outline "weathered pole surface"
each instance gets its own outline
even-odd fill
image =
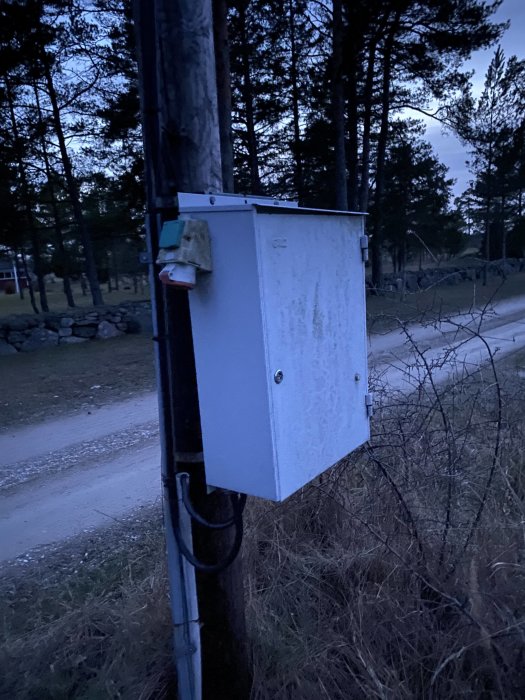
[[[176,196],[177,191],[200,192],[221,191],[221,164],[216,91],[211,0],[134,0],[134,17],[136,25],[146,170],[148,246],[153,264],[157,256],[159,232],[163,221],[178,214]],[[156,336],[156,354],[164,473],[188,472],[191,476],[191,494],[195,508],[210,520],[222,522],[231,518],[230,499],[220,489],[207,496],[202,458],[202,443],[188,292],[174,287],[162,286],[154,269],[152,295]],[[232,565],[219,574],[197,573],[203,667],[203,695],[205,699],[247,699],[250,693],[251,671],[245,631],[243,582],[241,558],[237,557]],[[194,552],[201,561],[212,563],[220,562],[231,548],[234,534],[231,529],[213,532],[194,526]]]

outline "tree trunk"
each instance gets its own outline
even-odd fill
[[[103,305],[103,299],[98,279],[92,241],[89,232],[86,227],[82,210],[78,185],[74,175],[72,165],[67,148],[61,120],[61,116],[48,58],[44,55],[43,62],[45,80],[52,108],[53,126],[57,137],[68,193],[73,211],[73,215],[80,234],[85,260],[85,269],[92,297],[93,305]]]
[[[501,243],[502,270],[503,279],[506,279],[505,265],[507,254],[507,237],[505,220],[505,216],[506,200],[505,195],[502,195],[501,200],[501,234],[502,238]]]
[[[22,262],[25,276],[27,281],[30,300],[31,305],[35,313],[38,314],[39,310],[36,304],[32,280],[28,269],[27,260],[23,248],[21,252],[22,258]]]
[[[361,170],[361,178],[359,192],[359,210],[362,212],[368,212],[369,201],[370,149],[370,139],[372,115],[372,110],[374,79],[374,73],[377,42],[374,37],[370,43],[367,63],[364,93],[364,111],[361,161],[362,165]]]
[[[383,241],[383,227],[382,204],[385,178],[384,174],[389,121],[391,73],[392,67],[392,57],[394,41],[399,25],[401,10],[397,10],[392,22],[386,39],[383,60],[381,116],[380,129],[377,148],[376,167],[376,184],[374,202],[375,216],[371,244],[372,280],[375,289],[379,290],[383,285],[382,247]]]
[[[523,215],[523,186],[525,171],[525,120],[520,123],[518,131],[519,142],[518,155],[519,170],[520,176],[518,180],[518,207],[517,214],[518,220],[521,220]]]
[[[14,262],[18,279],[19,296],[21,300],[24,300],[24,292],[23,285],[21,281],[22,277],[21,272],[19,258],[18,260],[19,251],[15,250],[14,253]],[[28,282],[29,284],[29,279]]]
[[[23,158],[24,153],[14,107],[14,101],[10,83],[7,75],[3,75],[6,89],[6,99],[8,105],[14,139],[16,156],[18,167],[23,201],[30,233],[31,245],[33,256],[33,266],[37,281],[42,311],[48,312],[49,310],[43,272],[41,266],[41,253],[40,242],[36,228],[33,212],[33,202],[31,201],[30,190]],[[36,304],[33,290],[31,290],[30,295],[31,304],[35,313],[40,313]]]
[[[491,257],[490,242],[490,221],[492,205],[492,162],[493,158],[492,143],[492,137],[489,143],[489,148],[487,168],[487,189],[485,205],[485,262],[483,268],[483,286],[487,286],[488,282],[488,265]]]
[[[334,131],[335,163],[335,207],[340,210],[348,210],[348,205],[345,142],[345,121],[343,73],[343,33],[342,0],[333,0],[332,73],[332,115]]]
[[[111,267],[108,271],[108,278],[113,273],[114,281],[114,287],[116,291],[119,291],[120,285],[119,271],[118,262],[118,258],[114,239],[111,242]]]
[[[179,191],[202,192],[222,190],[221,164],[210,0],[134,0],[134,14],[138,37],[140,91],[144,138],[148,213],[147,219],[148,247],[152,261],[157,257],[159,236],[163,221],[178,216],[174,195]],[[157,271],[151,268],[151,289],[154,320],[162,447],[162,467],[164,480],[166,532],[169,553],[177,552],[173,525],[177,520],[178,500],[172,496],[176,473],[189,472],[191,481],[191,493],[196,509],[215,521],[224,521],[231,515],[229,495],[219,489],[209,496],[206,491],[201,432],[188,292],[159,282]],[[216,699],[246,700],[250,695],[251,673],[247,647],[244,614],[244,596],[241,558],[237,557],[231,566],[217,574],[197,573],[200,631],[203,654],[203,698]],[[232,529],[218,531],[213,540],[204,528],[194,528],[193,544],[196,556],[203,561],[220,561],[232,544]],[[181,559],[169,556],[170,585],[173,601],[180,599],[180,590],[176,590]]]
[[[213,0],[213,19],[217,91],[222,171],[222,185],[224,192],[234,193],[234,167],[231,122],[232,100],[229,39],[228,28],[228,5],[227,0]]]
[[[295,189],[300,204],[303,204],[304,190],[304,183],[302,153],[302,147],[300,125],[300,109],[299,102],[300,96],[298,80],[298,56],[296,36],[295,11],[294,0],[289,0],[288,13],[289,11],[289,26],[291,50],[291,62],[290,67],[292,111],[293,125],[293,155],[295,167],[294,174]]]
[[[239,9],[243,85],[242,87],[242,94],[245,105],[246,126],[247,130],[248,164],[250,175],[251,194],[263,194],[263,190],[260,178],[257,139],[255,128],[254,103],[253,87],[251,79],[250,66],[250,53],[247,36],[246,11],[249,0],[240,0],[238,5]]]
[[[50,197],[50,201],[53,217],[56,243],[60,256],[60,260],[62,264],[63,280],[63,290],[66,297],[68,307],[74,308],[75,306],[70,277],[70,264],[69,255],[65,247],[59,210],[56,199],[53,181],[53,174],[51,169],[44,130],[44,123],[37,86],[35,82],[33,86],[41,134],[41,146]]]
[[[358,135],[357,82],[357,57],[353,54],[348,76],[348,149],[347,158],[348,180],[348,206],[351,211],[356,211],[358,207]]]

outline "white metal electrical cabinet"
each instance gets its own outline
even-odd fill
[[[207,484],[280,502],[368,439],[369,423],[367,407],[368,384],[363,250],[363,215],[254,203],[238,204],[233,200],[202,206],[197,196],[188,206],[181,206],[181,218],[203,219],[208,222],[212,249],[213,273],[200,275],[196,288],[189,293],[195,352]]]

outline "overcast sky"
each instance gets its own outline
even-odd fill
[[[454,190],[455,195],[461,194],[467,187],[471,177],[465,162],[468,156],[460,142],[450,133],[443,134],[440,125],[435,122],[427,125],[427,137],[431,142],[440,160],[449,167],[449,176],[457,180]],[[513,55],[525,60],[525,0],[503,0],[502,5],[494,15],[494,19],[499,22],[510,20],[510,26],[501,39],[501,45],[507,58]],[[481,92],[486,72],[495,51],[495,47],[485,51],[479,51],[474,54],[472,60],[466,64],[466,69],[475,71],[473,82],[477,92]]]

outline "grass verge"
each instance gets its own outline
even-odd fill
[[[519,698],[525,695],[525,552],[523,529],[525,489],[525,408],[523,379],[518,379],[511,361],[500,373],[487,368],[460,383],[435,390],[423,384],[411,398],[383,393],[370,446],[339,464],[315,484],[281,506],[259,504],[250,511],[246,555],[248,606],[256,673],[253,699],[434,698]]]
[[[170,621],[160,507],[151,507],[109,528],[93,532],[51,550],[47,549],[32,555],[32,562],[22,560],[1,572],[0,579],[0,614],[2,643],[0,647],[0,698],[26,700],[122,698],[138,699],[172,697],[173,679],[171,674]]]
[[[271,504],[252,499],[247,509],[244,555],[247,616],[255,672],[252,700],[346,700],[350,698],[519,698],[525,696],[525,477],[525,382],[515,370],[522,360],[516,355],[501,369],[490,366],[458,383],[437,388],[421,383],[411,397],[382,391],[370,446],[355,453],[285,503]],[[0,581],[3,641],[0,663],[4,670],[2,698],[173,698],[170,671],[170,630],[159,511],[150,511],[142,517],[81,541],[28,568],[5,572]]]

